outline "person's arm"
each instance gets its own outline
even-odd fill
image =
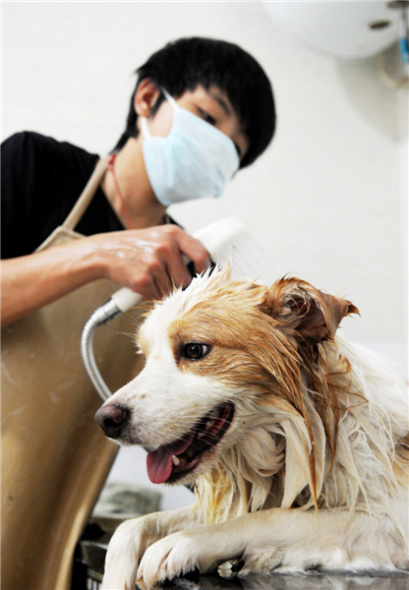
[[[1,326],[6,325],[78,288],[87,283],[100,278],[109,278],[120,286],[127,286],[147,299],[161,297],[172,289],[173,285],[184,286],[188,284],[191,278],[182,258],[182,253],[194,262],[196,271],[200,273],[208,267],[210,262],[208,253],[202,244],[175,225],[167,225],[140,230],[124,231],[96,235],[76,240],[67,244],[25,256],[2,261],[2,277]]]

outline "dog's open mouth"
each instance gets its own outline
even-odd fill
[[[216,445],[222,438],[231,424],[234,414],[234,406],[230,401],[220,405],[198,421],[191,430],[175,442],[161,446],[147,455],[147,463],[148,476],[153,483],[173,483],[193,470],[199,463],[204,453]]]

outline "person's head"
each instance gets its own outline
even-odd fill
[[[270,83],[262,68],[254,58],[238,46],[229,42],[205,38],[194,37],[180,39],[167,45],[152,55],[137,71],[138,77],[135,89],[132,94],[131,102],[125,129],[115,148],[117,150],[121,149],[130,137],[138,137],[137,113],[135,107],[135,96],[141,84],[149,80],[159,89],[163,89],[177,99],[188,91],[195,91],[199,86],[207,90],[217,88],[225,94],[232,106],[238,118],[243,132],[248,140],[248,148],[241,161],[240,169],[250,164],[266,149],[274,134],[276,121],[274,98]],[[151,118],[155,116],[166,97],[161,91],[150,113]]]

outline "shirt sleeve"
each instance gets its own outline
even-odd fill
[[[62,173],[69,159],[64,145],[51,138],[32,132],[25,131],[12,136],[2,144],[1,157],[2,172],[1,185],[1,207],[2,223],[1,258],[12,258],[33,252],[63,220],[75,201],[76,194],[73,192],[73,202],[66,198],[60,198],[59,190],[56,186],[56,177],[66,190],[66,183]]]
[[[37,158],[35,141],[29,132],[23,132],[12,136],[2,144],[1,155],[1,210],[2,222],[1,253],[2,258],[8,258],[21,255],[30,251],[32,241],[31,237],[30,220],[33,220],[33,212],[36,206],[36,196],[42,187],[36,187],[36,162]]]

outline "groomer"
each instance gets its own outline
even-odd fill
[[[196,198],[219,197],[236,171],[252,163],[265,149],[275,133],[275,111],[271,85],[258,63],[238,46],[226,42],[194,37],[167,44],[140,67],[124,131],[110,157],[103,159],[73,145],[29,132],[19,133],[2,144],[2,302],[3,379],[2,388],[3,420],[2,545],[3,583],[5,588],[69,589],[73,550],[116,455],[93,423],[93,414],[100,402],[81,365],[78,348],[82,328],[91,313],[120,286],[129,287],[149,300],[167,294],[173,285],[187,285],[191,278],[181,256],[187,255],[199,273],[209,266],[209,255],[202,245],[170,220],[166,212],[168,205]],[[97,358],[112,390],[126,382],[138,371],[131,339],[119,339],[135,330],[138,309],[97,341]],[[79,215],[74,207],[91,175],[95,181],[90,202]]]
[[[91,204],[75,230],[88,237],[52,251],[32,254],[69,213],[95,166],[98,157],[72,145],[33,133],[18,134],[5,141],[2,147],[2,245],[3,273],[1,318],[3,326],[89,282],[104,277],[138,292],[147,298],[157,297],[168,291],[172,283],[183,286],[191,279],[180,255],[185,254],[194,261],[196,270],[200,273],[208,264],[208,256],[201,244],[175,226],[166,227],[166,208],[173,203],[203,197],[217,197],[222,194],[225,184],[237,170],[250,164],[264,151],[274,133],[274,104],[270,86],[262,70],[250,56],[234,45],[206,39],[184,39],[155,53],[140,70],[136,89],[133,93],[125,130],[107,166],[108,170]],[[176,99],[176,106],[167,97]]]

